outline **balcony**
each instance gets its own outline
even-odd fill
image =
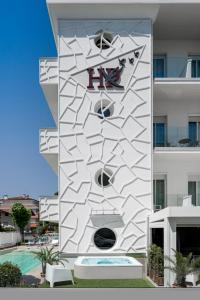
[[[180,57],[160,56],[154,56],[154,69],[153,73],[154,81],[154,97],[160,99],[164,97],[166,98],[173,99],[173,97],[179,98],[186,97],[190,97],[192,93],[192,95],[198,96],[200,92],[200,67],[199,58],[195,58],[184,56]]]
[[[40,84],[42,88],[44,94],[47,101],[53,117],[57,125],[58,113],[58,65],[57,58],[41,58],[39,62],[39,70]]]
[[[59,204],[58,199],[59,198],[55,197],[43,196],[45,197],[40,197],[40,205],[39,203],[40,209],[40,221],[45,221],[54,222],[58,223],[59,221]]]
[[[198,126],[198,122],[191,122],[185,127],[170,127],[163,123],[154,123],[154,135],[153,139],[154,151],[156,153],[175,152],[179,153],[179,152],[183,153],[184,152],[196,152],[194,153],[200,152],[200,138]]]
[[[102,227],[119,228],[124,227],[124,224],[123,219],[120,213],[120,212],[117,211],[117,209],[110,209],[112,210],[105,209],[102,209],[98,210],[92,210],[91,213],[90,217],[93,225],[96,227]]]
[[[154,55],[153,64],[153,76],[156,82],[157,81],[161,80],[165,81],[165,80],[170,78],[175,80],[186,80],[199,81],[200,77],[200,56],[178,56],[158,55]]]
[[[57,129],[41,129],[40,132],[40,152],[44,157],[55,172],[56,173],[57,173],[58,163],[58,133]]]
[[[41,129],[40,132],[40,153],[43,154],[58,154],[58,133],[57,129]]]
[[[165,197],[156,201],[154,200],[154,212],[161,210],[168,207],[199,207],[200,205],[200,194],[193,195],[175,194],[170,194],[172,195],[168,195]]]

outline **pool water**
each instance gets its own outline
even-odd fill
[[[35,268],[40,265],[40,262],[34,254],[28,251],[14,251],[4,254],[0,254],[0,264],[6,262],[10,262],[17,265],[20,269],[23,275],[24,274],[28,272],[32,269]]]
[[[101,257],[99,258],[95,257],[97,258],[91,257],[93,258],[85,258],[82,260],[82,264],[91,265],[132,265],[131,259],[122,257],[121,258],[117,257],[112,257],[108,258],[108,257],[103,258]]]

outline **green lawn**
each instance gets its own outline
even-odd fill
[[[146,258],[146,254],[144,253],[126,253],[126,256],[132,257],[137,259],[138,258]]]
[[[54,287],[63,288],[152,288],[154,287],[151,282],[147,279],[114,279],[94,280],[87,280],[75,278],[75,285],[72,285],[71,282],[68,282],[57,284],[56,283]],[[141,253],[136,253],[138,254],[132,253],[128,253],[127,256],[130,256],[136,258],[145,258],[145,254]],[[48,288],[50,284],[46,283],[44,283],[39,287],[44,288]]]
[[[75,285],[73,285],[69,282],[68,284],[67,282],[59,284],[55,284],[55,287],[62,288],[150,288],[155,287],[147,280],[149,279],[126,279],[120,280],[122,279],[93,280],[87,280],[79,279],[75,278]],[[50,284],[46,283],[44,283],[39,287],[44,288],[48,288]]]

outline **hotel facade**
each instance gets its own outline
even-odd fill
[[[107,1],[65,0],[46,0],[58,54],[57,58],[41,58],[40,63],[40,83],[52,114],[55,121],[55,128],[41,129],[40,134],[40,151],[58,176],[59,196],[40,198],[40,219],[59,223],[59,246],[62,253],[67,255],[100,254],[146,253],[150,244],[155,243],[163,248],[165,255],[174,256],[174,248],[185,254],[200,255],[200,59],[200,1],[124,0]],[[174,275],[165,269],[165,285],[170,285],[174,279]]]

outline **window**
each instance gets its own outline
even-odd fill
[[[156,55],[155,57],[154,55],[153,62],[153,77],[156,78],[162,78],[166,76],[166,55]]]
[[[189,120],[189,133],[190,145],[193,146],[199,146],[200,138],[200,117],[190,117]]]
[[[111,33],[109,32],[104,31],[102,30],[98,30],[100,31],[96,32],[96,37],[94,41],[96,46],[101,49],[106,49],[110,48],[110,44],[112,43],[113,37]]]
[[[102,228],[98,230],[97,230],[94,236],[94,243],[98,249],[105,250],[112,248],[114,245],[116,241],[116,237],[114,232],[111,229],[107,228]]]
[[[109,109],[105,107],[101,107],[103,108],[99,108],[97,112],[99,114],[99,118],[104,119],[102,118],[110,117],[111,113]]]
[[[103,169],[99,170],[96,174],[96,183],[101,186],[103,187],[107,187],[108,186],[112,183],[113,183],[113,175],[111,171],[107,169]]]
[[[189,60],[191,60],[191,77],[194,78],[200,77],[200,56],[191,56],[190,55]]]
[[[111,101],[105,99],[101,99],[103,100],[98,101],[95,106],[94,109],[95,113],[97,113],[99,118],[102,119],[107,118],[113,115],[114,107],[113,103],[111,103]]]
[[[167,120],[165,116],[161,117],[154,117],[153,130],[153,146],[156,147],[162,147],[166,146],[166,124]]]
[[[188,195],[191,195],[192,197],[192,204],[195,206],[199,206],[200,204],[200,180],[199,176],[190,176],[188,182]]]
[[[164,208],[165,206],[165,179],[154,179],[153,182],[153,194],[154,206],[154,210],[159,210]]]
[[[5,212],[5,216],[9,216],[9,213],[7,212]]]

